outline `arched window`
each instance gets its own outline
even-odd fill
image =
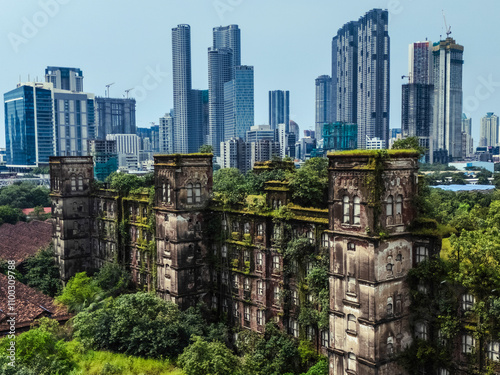
[[[71,178],[71,191],[76,191],[77,187],[76,189],[76,178],[77,177],[73,176]]]
[[[360,224],[360,198],[357,196],[355,196],[353,202],[354,202],[353,219],[353,224]]]
[[[244,232],[245,234],[249,234],[250,232],[250,225],[249,223],[245,223],[244,226]]]
[[[424,322],[417,322],[415,326],[415,336],[417,339],[426,340],[427,340],[428,336],[427,328],[427,324]]]
[[[396,215],[401,215],[402,213],[402,202],[403,200],[402,195],[398,195],[396,199]]]
[[[387,314],[388,316],[392,316],[393,314],[393,301],[392,297],[388,297],[387,300]]]
[[[355,333],[356,331],[356,317],[352,314],[348,314],[347,325],[347,330],[352,332]]]
[[[171,187],[169,182],[167,182],[166,189],[166,197],[167,203],[171,203]]]
[[[349,198],[346,194],[343,198],[343,218],[342,222],[345,223],[350,223],[350,209],[349,204],[350,206]]]
[[[258,224],[257,227],[257,236],[263,236],[264,234],[264,225],[262,224]]]
[[[393,198],[391,194],[387,199],[386,206],[386,216],[388,216],[388,217],[393,215]]]
[[[78,176],[78,189],[79,191],[83,191],[83,178],[82,176]]]
[[[190,183],[186,185],[187,193],[187,202],[188,204],[192,204],[193,202],[193,185]]]
[[[163,182],[162,187],[162,201],[164,201],[165,202],[167,198],[166,195],[167,195],[166,190],[167,190],[165,182]]]
[[[326,233],[322,233],[321,238],[322,247],[328,248],[329,246],[329,241],[328,234]]]
[[[194,186],[194,202],[197,203],[201,203],[201,185],[200,183],[196,183]]]

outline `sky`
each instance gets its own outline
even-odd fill
[[[357,19],[374,7],[389,10],[390,62],[390,128],[401,127],[401,76],[408,73],[408,44],[427,39],[434,42],[445,36],[443,10],[455,41],[464,46],[463,95],[465,112],[472,120],[475,146],[479,138],[480,119],[488,112],[500,113],[500,29],[493,20],[500,9],[498,0],[465,1],[461,0],[314,0],[310,1],[296,0],[0,0],[0,92],[5,93],[15,88],[18,81],[43,81],[46,66],[76,67],[82,69],[84,76],[84,90],[104,97],[106,84],[114,83],[110,88],[110,97],[124,97],[126,89],[137,99],[136,116],[137,126],[147,127],[173,108],[171,29],[179,24],[190,24],[193,89],[208,89],[208,64],[207,49],[212,43],[212,27],[238,24],[241,30],[241,64],[254,66],[255,84],[255,124],[268,124],[268,90],[290,90],[290,118],[299,124],[301,130],[314,129],[315,111],[315,78],[324,74],[331,75],[331,39],[345,23]],[[5,147],[4,107],[0,106],[0,147]]]

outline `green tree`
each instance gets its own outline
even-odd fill
[[[200,316],[191,310],[186,313],[182,313],[175,304],[166,301],[147,293],[134,293],[120,296],[113,300],[107,300],[98,308],[94,310],[89,308],[79,313],[74,320],[75,337],[87,348],[109,350],[137,356],[160,358],[167,356],[171,358],[180,354],[184,348],[189,345],[189,337],[193,334],[203,334],[205,323]]]
[[[237,370],[239,363],[239,359],[222,343],[217,341],[209,342],[198,336],[192,337],[193,343],[186,347],[178,359],[179,364],[187,375],[233,375]]]
[[[0,205],[8,205],[15,208],[31,208],[37,206],[47,207],[50,206],[49,189],[27,182],[23,182],[19,183],[15,183],[12,185],[7,186],[0,189]]]
[[[21,221],[25,220],[25,217],[21,210],[7,205],[2,205],[4,206],[0,206],[0,225],[4,223],[15,224],[19,221]]]
[[[327,375],[329,374],[329,370],[328,361],[325,359],[319,361],[308,370],[307,373],[303,374],[304,375]]]
[[[420,154],[421,157],[425,155],[426,151],[426,149],[420,146],[418,137],[414,136],[412,137],[408,137],[403,139],[399,139],[395,141],[392,147],[392,149],[412,149],[416,151]]]
[[[224,168],[215,172],[213,176],[213,187],[216,197],[222,200],[224,204],[235,204],[239,202],[242,202],[245,196],[245,178],[237,168]]]
[[[132,283],[132,278],[130,273],[117,263],[107,263],[94,275],[94,279],[92,282],[103,291],[104,296],[116,297],[121,294],[125,293],[130,290]]]
[[[43,293],[52,297],[58,294],[62,290],[62,285],[59,276],[59,269],[55,261],[55,255],[52,244],[48,247],[41,250],[33,256],[29,257],[26,261],[26,273],[25,278],[29,286],[38,289]]]
[[[130,191],[138,189],[145,186],[144,180],[139,177],[138,176],[126,173],[113,172],[106,178],[106,182],[110,184],[111,188],[117,190],[120,194],[125,195],[129,194]]]
[[[77,273],[77,274],[69,280],[62,293],[60,296],[56,297],[56,301],[65,305],[66,305],[71,312],[77,312],[81,311],[97,300],[102,291],[93,281],[91,277],[87,276],[86,272]]]
[[[5,374],[9,374],[8,365],[5,364],[5,354],[12,340],[16,342],[16,372],[9,372],[12,374],[30,374],[43,375],[68,374],[75,366],[70,354],[67,350],[63,340],[58,340],[56,336],[47,330],[41,329],[32,329],[19,335],[13,340],[5,338],[0,341],[0,369],[6,369]]]
[[[316,157],[307,160],[297,172],[288,175],[294,201],[298,204],[305,207],[327,208],[328,172],[328,159]]]
[[[213,154],[213,147],[214,146],[205,144],[200,146],[198,152],[200,153],[204,153]]]

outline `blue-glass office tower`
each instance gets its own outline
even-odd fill
[[[234,79],[224,84],[224,139],[229,139],[234,137],[238,137],[244,139],[248,130],[254,125],[254,70],[253,66],[235,66]]]
[[[48,164],[50,156],[56,155],[53,115],[53,106],[52,91],[49,85],[43,84],[24,84],[11,91],[4,94],[6,150],[6,161],[8,167],[35,167],[41,164]]]
[[[285,124],[285,132],[289,133],[289,91],[275,90],[277,91],[269,91],[269,124],[271,125],[271,129],[277,130],[279,124]]]
[[[330,76],[326,75],[322,75],[315,79],[315,115],[316,119],[315,124],[315,130],[316,134],[321,134],[323,124],[327,123],[331,123],[333,120],[331,109],[332,99],[331,100],[332,88],[332,80]]]

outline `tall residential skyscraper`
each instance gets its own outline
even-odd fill
[[[289,110],[290,96],[289,91],[276,90],[274,91],[269,91],[269,124],[271,125],[271,129],[277,130],[279,124],[285,124],[285,130],[288,134],[289,130],[289,116],[290,108]]]
[[[387,10],[373,9],[365,14],[358,22],[358,59],[357,100],[358,148],[365,148],[367,138],[373,138],[377,137],[384,141],[387,148],[389,139],[389,111],[390,99],[389,95],[390,81],[390,41],[388,33],[388,14]]]
[[[197,152],[196,145],[190,144],[189,139],[190,135],[199,130],[193,129],[192,116],[192,100],[191,63],[190,28],[189,25],[182,24],[172,29],[172,55],[173,77],[174,124],[174,152],[179,153]]]
[[[366,139],[378,137],[388,145],[389,119],[389,105],[390,41],[388,33],[388,11],[379,9],[373,9],[356,21],[349,22],[342,27],[332,41],[332,89],[336,95],[336,121],[358,123],[358,148],[366,148]]]
[[[462,115],[462,132],[464,132],[470,135],[472,134],[472,118],[468,118],[466,114],[464,112]]]
[[[208,48],[208,77],[209,81],[208,88],[209,92],[208,96],[209,104],[209,120],[208,143],[213,146],[215,155],[220,156],[220,145],[224,138],[224,84],[232,80],[234,76],[234,68],[232,64],[233,58],[231,48]]]
[[[208,109],[209,113],[207,143],[213,146],[215,155],[220,156],[220,143],[226,139],[224,135],[224,84],[234,79],[234,71],[235,67],[241,65],[241,43],[240,30],[237,25],[213,27],[213,46],[208,49],[208,74],[209,78],[208,97],[209,102]]]
[[[164,116],[159,119],[159,152],[161,153],[170,154],[174,153],[174,144],[173,140],[174,124],[174,119],[173,110],[171,110],[170,113],[166,113]]]
[[[446,162],[450,159],[458,160],[462,158],[462,134],[461,129],[462,107],[462,83],[463,53],[464,47],[457,44],[453,38],[449,37],[447,39],[433,44],[433,71],[434,93],[433,134],[433,140],[431,162]]]
[[[5,118],[6,158],[7,167],[36,167],[42,164],[48,165],[49,157],[56,154],[53,114],[52,84],[48,83],[20,83],[17,88],[4,94]]]
[[[481,119],[480,135],[480,139],[479,146],[497,146],[499,142],[498,143],[499,129],[499,117],[492,112],[488,112],[486,116]]]
[[[135,118],[136,102],[134,98],[118,98],[98,97],[94,99],[96,108],[95,111],[96,117],[95,121],[96,125],[96,132],[95,137],[102,140],[109,134],[136,134],[136,116]]]
[[[323,124],[333,122],[331,110],[331,106],[332,98],[331,100],[332,88],[332,80],[330,76],[326,75],[322,75],[315,79],[315,128],[316,134],[322,134],[322,130]]]
[[[241,33],[238,25],[230,25],[228,26],[221,26],[213,28],[213,48],[230,48],[232,52],[232,63],[233,67],[241,65]]]
[[[336,107],[336,121],[352,123],[357,123],[357,106],[358,52],[357,48],[358,42],[358,24],[355,20],[346,24],[338,31],[337,36],[333,38],[332,44],[332,92],[335,92],[336,100],[335,109]],[[317,140],[321,138],[321,131],[316,133]],[[333,62],[337,62],[335,67]]]
[[[45,78],[46,82],[52,82],[54,89],[59,89],[77,92],[83,92],[83,74],[81,70],[77,68],[62,67],[48,66],[45,70]]]
[[[433,119],[432,111],[433,99],[432,70],[432,45],[429,41],[413,43],[409,45],[409,80],[407,84],[403,84],[402,89],[402,117],[401,121],[402,127],[402,134],[403,138],[415,136],[419,138],[419,144],[427,150],[425,159],[428,163],[430,160],[430,153],[431,127]]]
[[[224,139],[229,139],[234,137],[238,137],[244,139],[247,131],[254,125],[254,70],[253,66],[235,66],[234,79],[224,84]]]

